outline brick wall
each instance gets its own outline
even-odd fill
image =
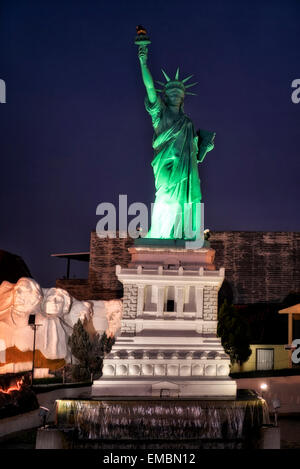
[[[277,302],[282,300],[291,290],[300,291],[300,232],[260,232],[238,231],[226,231],[224,232],[213,232],[210,239],[211,247],[216,250],[215,263],[217,268],[225,266],[225,278],[230,284],[233,291],[233,301],[237,304],[242,304],[262,302]]]
[[[262,302],[279,302],[291,291],[300,291],[300,232],[259,232],[237,231],[213,231],[210,239],[211,247],[216,250],[215,263],[217,268],[225,267],[225,277],[233,292],[233,303],[238,304],[244,304]],[[115,266],[118,264],[125,268],[131,259],[127,248],[133,245],[133,240],[128,238],[98,238],[96,232],[92,232],[90,246],[90,262],[88,283],[82,284],[72,284],[73,280],[57,280],[57,285],[67,289],[74,296],[79,299],[108,299],[119,298],[123,295],[122,286],[115,274]]]
[[[130,256],[127,249],[134,244],[132,238],[99,238],[94,230],[91,234],[90,245],[90,253],[89,276],[88,278],[91,289],[92,289],[93,299],[105,299],[118,298],[122,296],[122,285],[118,280],[115,274],[115,266],[119,264],[123,267],[126,267],[130,261]]]
[[[82,279],[57,279],[56,282],[56,286],[57,288],[61,288],[67,290],[70,294],[71,295],[78,300],[84,300],[91,299],[92,297],[92,293],[89,283],[88,285],[88,280]]]

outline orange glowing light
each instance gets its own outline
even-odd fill
[[[24,382],[22,377],[21,379],[17,381],[15,386],[12,386],[5,390],[4,389],[0,387],[0,393],[9,394],[13,391],[20,391],[22,387],[23,382]]]

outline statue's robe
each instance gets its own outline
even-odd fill
[[[154,134],[152,144],[154,151],[154,157],[151,164],[154,172],[156,192],[155,202],[152,213],[151,228],[146,237],[151,238],[180,239],[195,239],[194,233],[200,233],[200,210],[201,196],[200,181],[198,171],[198,138],[192,122],[181,109],[177,115],[172,114],[165,103],[158,96],[155,103],[151,104],[146,96],[145,106],[152,119]],[[187,230],[188,225],[193,232]]]

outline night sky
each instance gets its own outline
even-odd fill
[[[162,80],[161,66],[173,77],[178,65],[183,77],[193,73],[198,85],[193,89],[199,96],[186,98],[185,111],[192,119],[196,128],[216,131],[215,147],[199,168],[205,209],[205,227],[214,230],[251,230],[300,231],[299,180],[300,104],[293,104],[291,82],[300,76],[300,0],[261,0],[131,1],[1,0],[0,7],[1,79],[5,80],[7,88],[7,104],[0,104],[1,152],[1,209],[0,248],[22,256],[36,279],[45,287],[54,285],[55,279],[65,273],[65,261],[50,258],[51,253],[88,251],[90,232],[97,225],[96,207],[101,202],[118,203],[118,194],[127,194],[129,203],[139,201],[148,204],[154,200],[154,182],[150,164],[152,157],[152,126],[143,104],[145,91],[142,83],[134,38],[136,25],[141,23],[147,28],[152,41],[149,53],[149,66],[155,79]],[[78,276],[83,274],[79,264],[74,263],[74,273]]]

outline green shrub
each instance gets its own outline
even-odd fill
[[[232,304],[228,304],[226,299],[219,311],[217,333],[220,338],[225,351],[229,355],[232,364],[237,363],[241,364],[248,360],[252,352],[250,346],[250,334],[249,325],[242,315]]]
[[[72,377],[75,381],[79,381],[81,382],[90,380],[90,374],[88,370],[80,365],[73,365],[72,370]]]
[[[78,366],[74,368],[74,372],[73,376],[78,376],[79,380],[89,379],[92,373],[96,379],[102,376],[103,357],[110,352],[115,340],[113,337],[107,337],[105,332],[101,337],[97,333],[91,340],[89,335],[84,328],[81,321],[79,319],[73,328],[73,332],[69,339],[69,347],[70,345],[72,355],[79,361]]]

